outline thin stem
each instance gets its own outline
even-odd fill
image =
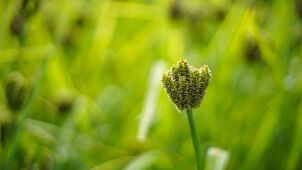
[[[201,155],[200,151],[198,138],[196,132],[194,121],[192,113],[192,110],[187,110],[187,115],[190,128],[191,136],[194,147],[195,152],[195,156],[197,165],[197,169],[200,170],[202,169],[201,162]]]

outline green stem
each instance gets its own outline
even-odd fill
[[[194,147],[195,152],[195,156],[197,165],[197,169],[200,170],[202,169],[201,162],[201,155],[200,151],[198,138],[196,132],[194,121],[192,113],[192,110],[187,110],[187,115],[190,128],[191,136]]]

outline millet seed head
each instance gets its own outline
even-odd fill
[[[12,111],[17,111],[21,109],[25,102],[27,98],[28,94],[28,86],[27,82],[21,73],[17,72],[12,72],[6,76],[5,81],[4,88],[5,86],[5,92],[7,103],[9,107]]]
[[[202,101],[209,83],[211,76],[211,72],[207,65],[205,65],[198,69],[188,65],[187,61],[183,59],[180,59],[176,66],[172,66],[172,68],[162,75],[162,83],[165,90],[167,92],[170,99],[175,105],[178,111],[180,112],[184,110],[188,110],[199,107]]]

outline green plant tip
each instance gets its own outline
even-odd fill
[[[10,109],[14,111],[17,111],[21,109],[25,102],[28,95],[28,88],[27,83],[24,77],[18,72],[13,72],[9,74],[8,74],[5,79],[5,92],[7,103]]]
[[[187,61],[183,59],[180,59],[175,67],[174,64],[171,69],[164,73],[162,77],[162,84],[170,99],[175,105],[178,111],[180,112],[184,110],[190,110],[194,108],[198,108],[202,101],[209,83],[211,76],[211,72],[208,66],[205,65],[198,69],[188,65]]]

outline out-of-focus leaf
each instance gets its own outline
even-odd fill
[[[122,169],[125,170],[143,170],[147,168],[155,161],[158,156],[159,152],[157,151],[152,151],[145,153],[135,158],[124,168]]]

